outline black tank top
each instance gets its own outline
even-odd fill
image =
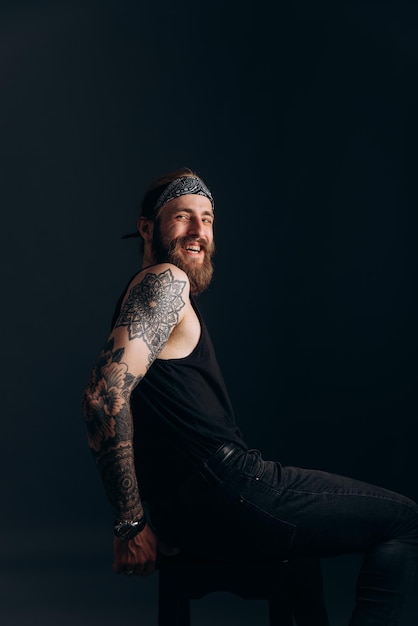
[[[131,404],[134,422],[134,439],[136,466],[142,499],[153,500],[156,493],[160,498],[164,492],[168,493],[198,465],[224,442],[232,442],[246,449],[241,433],[237,425],[226,387],[209,334],[194,300],[190,300],[200,322],[201,334],[197,345],[188,357],[177,359],[156,359],[140,383],[136,386],[131,397]],[[124,297],[122,293],[118,306]],[[113,319],[117,318],[118,308]]]

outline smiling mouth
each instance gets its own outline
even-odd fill
[[[199,254],[202,250],[201,246],[197,245],[188,245],[182,248],[188,253],[195,255]]]

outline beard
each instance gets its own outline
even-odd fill
[[[154,224],[152,247],[153,257],[156,263],[168,262],[174,264],[185,272],[189,279],[191,294],[197,295],[204,291],[210,284],[213,274],[213,267],[212,258],[215,248],[213,243],[209,245],[204,241],[198,240],[199,243],[204,252],[203,262],[194,262],[192,258],[187,263],[182,256],[181,249],[190,243],[196,242],[196,237],[179,237],[169,241],[165,240],[162,236],[159,227],[158,220]]]

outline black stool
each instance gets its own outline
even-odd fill
[[[195,557],[180,554],[174,557],[163,557],[159,564],[158,613],[158,626],[191,626],[191,600],[199,599],[213,592],[230,592],[244,599],[264,599],[269,602],[269,626],[330,626],[323,598],[321,565],[319,559],[300,559],[289,561],[260,561],[256,562],[203,560]]]

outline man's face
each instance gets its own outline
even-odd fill
[[[197,295],[209,286],[213,273],[212,256],[214,251],[213,230],[214,217],[211,203],[208,198],[195,194],[188,194],[172,200],[162,207],[158,218],[154,224],[152,247],[154,260],[158,263],[168,261],[180,267],[189,277],[192,294]]]

